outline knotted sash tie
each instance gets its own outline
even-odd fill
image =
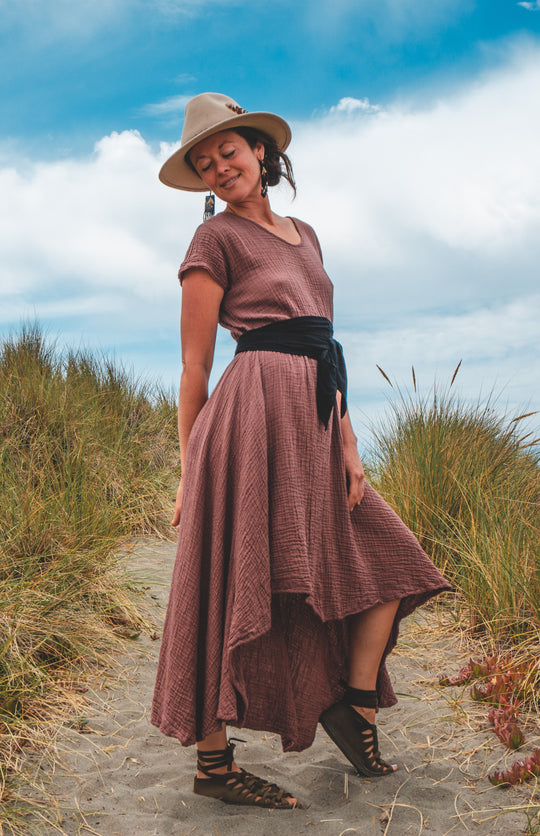
[[[317,376],[316,399],[318,416],[327,430],[331,413],[335,403],[337,391],[341,391],[341,418],[347,410],[347,376],[342,347],[333,337],[333,325],[326,317],[304,316],[277,321],[268,325],[244,332],[239,338],[235,354],[247,351],[269,351],[310,357],[317,360]]]

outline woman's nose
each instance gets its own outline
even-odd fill
[[[224,172],[226,172],[229,168],[229,161],[225,159],[219,159],[217,165],[217,169],[219,173]]]

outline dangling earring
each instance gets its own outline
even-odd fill
[[[214,216],[215,208],[215,196],[211,193],[205,197],[205,201],[203,218],[203,222],[209,219]]]
[[[261,178],[261,195],[264,199],[267,195],[268,191],[268,177],[266,168],[264,163],[264,159],[259,161],[260,170]]]

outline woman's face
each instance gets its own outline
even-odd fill
[[[253,150],[243,137],[231,130],[226,130],[215,134],[195,145],[189,154],[190,160],[203,181],[219,198],[228,203],[242,203],[256,196],[260,196],[260,169],[259,162],[264,156],[264,146],[260,142]]]

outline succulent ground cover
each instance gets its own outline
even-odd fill
[[[487,716],[494,732],[502,743],[511,749],[518,749],[525,743],[525,735],[519,724],[520,706],[524,704],[533,705],[537,698],[540,679],[540,667],[537,658],[516,659],[508,654],[504,656],[488,656],[481,660],[471,660],[453,677],[442,675],[438,681],[441,686],[462,686],[471,683],[470,694],[473,700],[486,702],[490,704]],[[494,786],[507,787],[535,779],[540,777],[540,748],[536,748],[531,755],[522,760],[518,760],[509,768],[502,770],[496,770],[487,777]]]

